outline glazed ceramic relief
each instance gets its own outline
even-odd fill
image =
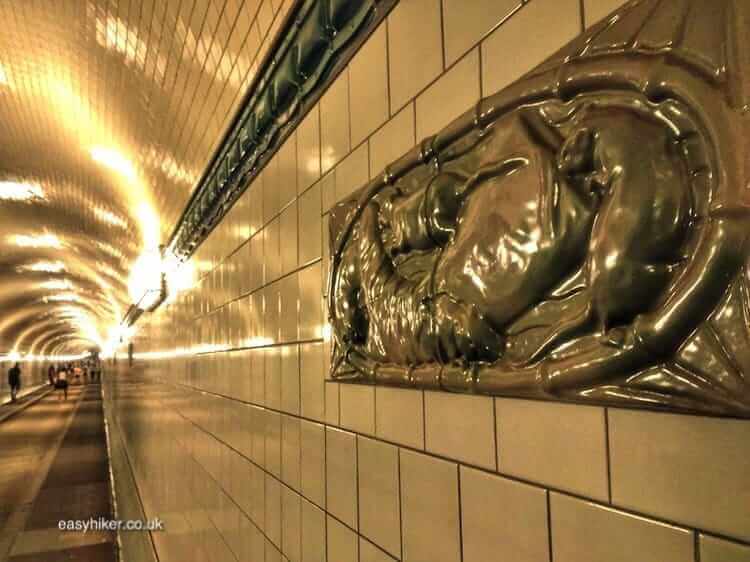
[[[748,102],[750,71],[747,56],[748,7],[741,1],[696,2],[646,0],[631,2],[514,84],[492,96],[393,163],[331,214],[332,260],[329,293],[329,317],[334,338],[332,376],[340,380],[500,395],[515,395],[750,417],[750,199],[748,185]]]
[[[266,57],[241,111],[227,133],[207,172],[201,180],[177,225],[170,241],[170,250],[181,258],[188,258],[220,221],[289,135],[373,30],[395,4],[395,0],[300,0],[294,4]]]

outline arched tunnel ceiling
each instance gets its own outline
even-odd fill
[[[270,0],[0,0],[0,197],[0,353],[13,350],[28,353],[76,353],[102,344],[130,306],[129,277],[136,258],[166,242],[254,74],[262,40],[282,2]]]

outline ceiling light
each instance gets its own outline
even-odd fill
[[[0,181],[0,200],[15,201],[36,201],[45,199],[44,193],[39,185],[27,183],[11,181]]]
[[[161,255],[156,251],[148,251],[139,256],[133,264],[128,284],[129,295],[134,303],[138,303],[143,298],[146,293],[152,292],[159,292],[161,289],[163,268]]]
[[[46,297],[42,300],[46,303],[53,302],[79,302],[80,298],[76,294],[72,293],[60,293],[62,294],[53,295]]]
[[[95,208],[94,211],[95,216],[101,221],[111,225],[116,226],[123,228],[127,228],[128,223],[119,216],[107,210],[99,208]]]
[[[62,249],[63,245],[59,238],[53,234],[33,235],[13,235],[9,236],[10,242],[20,247],[41,248],[51,248]]]
[[[121,152],[115,149],[99,146],[95,146],[90,149],[91,156],[94,160],[119,173],[131,181],[135,181],[136,177],[135,170],[130,160],[125,157]]]
[[[54,262],[38,262],[30,265],[24,266],[18,268],[19,270],[28,271],[38,272],[57,273],[62,273],[65,269],[65,265],[59,261]]]
[[[70,290],[74,289],[74,285],[68,280],[52,280],[40,284],[40,287],[47,289],[56,290]]]

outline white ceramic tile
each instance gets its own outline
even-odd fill
[[[340,418],[340,383],[335,383],[327,380],[325,383],[325,422],[330,425],[338,426]]]
[[[614,409],[609,409],[609,419],[612,491],[613,503],[646,514],[746,541],[750,540],[750,423],[746,420],[722,419]]]
[[[297,493],[282,485],[282,552],[290,562],[301,562],[301,527],[302,523],[301,516],[301,498]]]
[[[300,410],[300,376],[299,345],[281,347],[281,399],[280,406],[281,410],[290,414],[298,415]]]
[[[607,449],[604,408],[503,398],[496,401],[499,470],[503,473],[603,501],[608,501]]]
[[[401,557],[401,531],[399,477],[399,453],[397,447],[376,440],[358,437],[358,453],[359,525],[360,533],[395,557]]]
[[[425,425],[427,450],[449,458],[495,470],[496,464],[495,437],[495,422],[492,398],[480,396],[461,395],[443,392],[425,392]]]
[[[320,105],[321,137],[321,152],[322,172],[326,172],[339,162],[350,150],[350,122],[348,84],[348,69],[343,71],[321,98]]]
[[[319,506],[325,506],[325,431],[323,425],[301,419],[300,428],[301,468],[301,491],[304,496]]]
[[[302,553],[302,562],[326,562],[326,513],[311,503],[303,499],[302,502],[302,529],[301,533]]]
[[[368,541],[360,537],[359,542],[359,562],[393,562],[396,560],[384,552]]]
[[[336,201],[339,202],[347,198],[357,191],[365,186],[369,177],[369,145],[366,141],[356,149],[343,160],[337,167],[335,171],[336,178],[335,185]]]
[[[550,506],[551,512],[552,553],[554,562],[631,562],[635,560],[642,562],[694,562],[694,538],[690,531],[667,525],[560,494],[551,492]]]
[[[477,43],[516,8],[523,0],[473,0],[469,2],[462,0],[443,0],[443,22],[445,42],[446,64],[450,65]]]
[[[282,415],[282,453],[281,476],[282,481],[295,490],[300,490],[301,486],[301,452],[300,419],[292,416]]]
[[[266,419],[265,462],[265,467],[268,472],[279,478],[281,477],[281,415],[277,412],[266,410]]]
[[[370,435],[374,435],[375,431],[375,387],[370,385],[348,384],[342,384],[340,390],[340,414],[341,418],[340,423],[342,427],[363,434]]]
[[[357,116],[351,120],[352,132],[352,146],[356,146],[366,138],[379,126],[388,119],[388,70],[386,36],[386,27],[384,23],[371,35],[349,64],[349,93],[352,116]]]
[[[456,118],[475,106],[480,97],[480,74],[479,51],[477,47],[469,52],[416,99],[416,133],[419,140],[438,132]]]
[[[323,367],[323,347],[320,342],[300,344],[300,366],[301,410],[302,416],[320,421],[324,421],[325,411],[325,375]]]
[[[622,5],[626,3],[626,0],[584,0],[584,13],[586,26],[588,27],[596,23],[603,18]]]
[[[352,528],[357,528],[358,516],[357,461],[357,451],[356,438],[354,434],[326,427],[326,510]]]
[[[265,526],[264,528],[266,536],[272,541],[274,545],[281,545],[281,491],[282,485],[277,479],[267,473],[265,476]]]
[[[340,562],[358,562],[358,544],[357,535],[350,529],[345,526],[335,519],[329,516],[327,519],[327,540],[328,560]]]
[[[701,535],[699,546],[700,556],[699,558],[700,562],[750,562],[750,546],[736,543],[720,539],[706,535]]]
[[[463,562],[483,562],[494,559],[518,562],[549,562],[547,497],[544,489],[520,483],[475,469],[460,467]]]
[[[424,395],[423,391],[394,388],[376,387],[376,435],[380,438],[399,444],[419,449],[424,449]]]
[[[321,184],[317,183],[302,195],[299,200],[299,262],[301,266],[321,257],[321,251],[323,224],[321,216]]]
[[[320,261],[307,267],[299,272],[300,305],[299,318],[299,340],[305,340],[318,339],[322,337],[323,324],[322,301],[322,291],[321,268]]]
[[[535,0],[528,3],[484,40],[481,45],[483,97],[491,95],[508,85],[539,64],[578,35],[581,31],[580,0]],[[521,50],[517,45],[524,45]]]
[[[300,193],[317,180],[320,176],[320,124],[319,105],[316,104],[297,128],[297,151],[298,155],[297,180],[298,189]]]
[[[389,71],[391,99],[391,114],[395,113],[443,71],[443,55],[440,0],[411,0],[399,3],[388,16]]]
[[[400,456],[403,550],[403,559],[410,562],[460,562],[461,558],[460,547],[458,483],[457,465],[415,452],[402,450]]]

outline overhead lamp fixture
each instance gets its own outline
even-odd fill
[[[28,265],[19,267],[18,270],[23,271],[39,272],[54,273],[60,273],[65,271],[65,267],[64,263],[60,261],[54,262],[38,262]]]
[[[158,308],[166,299],[168,295],[167,289],[166,274],[162,271],[160,274],[160,282],[158,288],[147,290],[137,304],[137,307],[147,312],[152,312]]]
[[[95,216],[101,221],[105,223],[110,225],[119,227],[124,229],[128,227],[127,222],[122,218],[116,214],[108,210],[97,207],[93,211]]]
[[[23,182],[11,181],[0,181],[0,200],[11,201],[23,201],[27,202],[44,200],[45,196],[44,192],[40,186],[36,184]]]
[[[95,146],[90,149],[90,154],[95,161],[115,171],[130,180],[135,182],[136,176],[135,169],[131,161],[127,158],[119,151],[115,149],[101,146]]]
[[[57,280],[51,280],[40,284],[40,287],[47,289],[56,290],[74,290],[74,285],[69,280],[65,279],[61,279]]]
[[[42,298],[45,303],[54,302],[80,302],[79,296],[73,293],[62,293]]]
[[[8,237],[10,242],[20,247],[37,248],[46,248],[63,249],[63,242],[54,234],[45,233],[41,235],[12,235]]]

